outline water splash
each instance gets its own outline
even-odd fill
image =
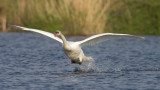
[[[99,70],[97,66],[95,65],[95,61],[93,60],[91,60],[87,62],[82,64],[83,65],[76,65],[74,71],[75,72],[98,72]]]

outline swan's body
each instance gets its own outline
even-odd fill
[[[85,56],[82,49],[80,48],[84,45],[92,44],[107,40],[107,39],[112,38],[128,37],[140,39],[145,39],[142,37],[126,34],[120,34],[110,33],[106,33],[94,35],[88,38],[81,41],[74,42],[68,41],[66,39],[63,34],[59,31],[56,32],[55,35],[51,33],[48,32],[35,29],[32,29],[18,26],[14,25],[10,25],[10,26],[15,28],[24,30],[29,31],[36,32],[47,36],[53,39],[58,41],[59,42],[63,44],[63,49],[66,55],[71,59],[71,63],[79,64],[83,64],[82,63],[92,59],[93,58]],[[57,37],[55,37],[59,35],[61,38],[61,39]]]
[[[67,56],[71,59],[71,63],[74,63],[81,64],[81,63],[89,60],[93,58],[89,57],[86,57],[83,52],[80,45],[77,43],[71,42],[67,42],[67,43],[66,47],[64,44],[63,49],[64,51]]]

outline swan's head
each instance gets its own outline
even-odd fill
[[[59,36],[61,33],[58,29],[55,33],[55,36]]]

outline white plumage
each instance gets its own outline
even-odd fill
[[[35,29],[28,28],[14,25],[8,25],[17,29],[21,29],[23,30],[30,31],[42,34],[51,38],[63,44],[63,49],[66,55],[71,59],[71,63],[79,64],[83,64],[82,63],[92,59],[93,58],[85,56],[82,49],[80,48],[84,45],[93,44],[101,42],[109,39],[112,38],[128,37],[133,38],[140,39],[144,39],[144,37],[136,36],[127,34],[123,34],[109,33],[105,33],[94,35],[81,41],[74,42],[70,41],[67,41],[63,34],[59,31],[55,31],[57,32],[54,34],[44,31]],[[61,39],[57,37],[55,36],[60,36],[61,38]]]

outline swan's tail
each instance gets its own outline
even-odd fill
[[[93,60],[93,58],[91,57],[85,57],[83,61],[84,62],[91,60]]]
[[[86,57],[88,61],[89,60],[93,60],[93,58],[91,57]]]

